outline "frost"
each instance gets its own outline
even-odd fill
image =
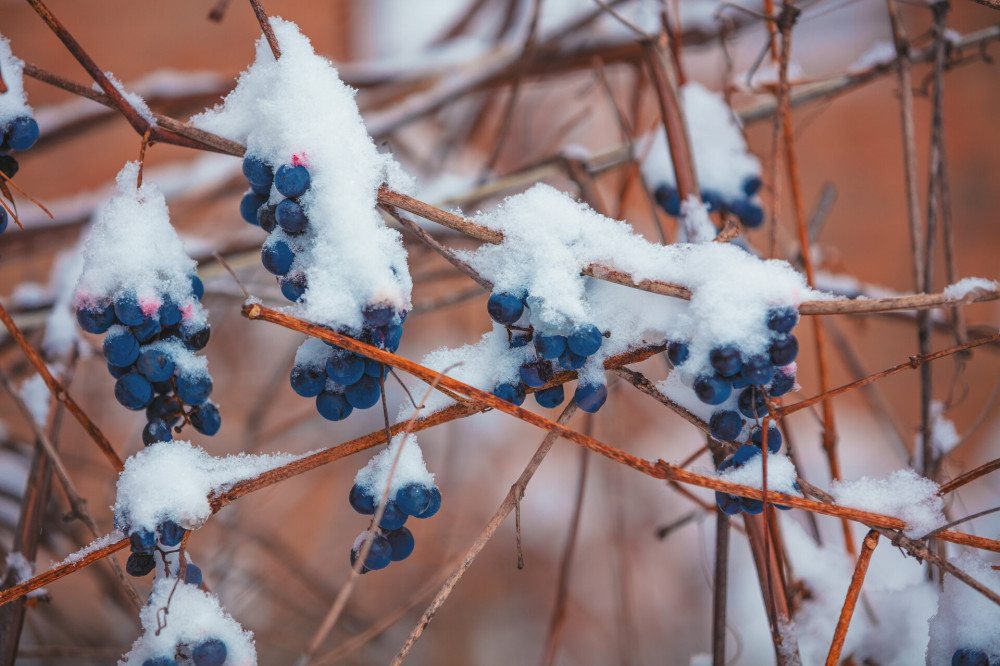
[[[20,584],[32,578],[34,574],[34,568],[31,562],[28,561],[22,553],[14,551],[8,554],[5,561],[5,569],[8,571],[15,571],[15,577],[14,584]]]
[[[787,456],[779,454],[769,454],[767,462],[768,472],[768,490],[792,495],[801,496],[801,492],[794,486],[798,475],[793,463]],[[738,467],[731,467],[719,473],[719,478],[731,482],[759,489],[763,489],[763,455],[755,455],[749,461]]]
[[[127,91],[121,81],[117,79],[111,71],[103,73],[109,82],[122,96],[126,101],[138,114],[152,126],[156,126],[157,122],[151,110],[145,100],[137,93]],[[96,82],[92,84],[92,88],[97,92],[103,93],[103,89]]]
[[[930,620],[930,639],[927,650],[927,664],[950,664],[953,653],[960,648],[976,649],[986,653],[993,664],[1000,656],[1000,607],[977,591],[951,576],[944,576],[943,589],[939,601],[937,614]],[[976,554],[961,554],[953,563],[996,593],[1000,593],[1000,572],[993,569],[988,561]]]
[[[380,499],[385,489],[393,463],[402,445],[402,451],[392,477],[388,496],[391,500],[400,488],[412,483],[431,488],[434,484],[434,475],[426,470],[421,450],[413,434],[400,433],[394,437],[390,446],[373,457],[366,466],[359,470],[355,478],[355,484],[367,491],[369,495]]]
[[[276,61],[263,37],[257,43],[256,59],[221,105],[192,119],[195,126],[246,144],[247,154],[258,157],[275,169],[294,161],[305,165],[311,174],[311,189],[299,199],[310,221],[308,232],[294,239],[277,228],[271,238],[284,240],[297,250],[292,270],[303,269],[309,286],[295,313],[314,322],[360,330],[362,306],[374,302],[392,305],[397,311],[410,309],[411,281],[399,232],[386,227],[376,210],[377,192],[383,181],[398,192],[412,190],[412,183],[391,157],[378,152],[363,123],[354,99],[355,92],[343,83],[331,63],[313,52],[312,46],[293,23],[271,19],[283,55]]]
[[[893,43],[886,41],[879,41],[874,44],[868,49],[853,63],[847,67],[847,73],[854,74],[865,72],[875,67],[883,65],[894,61],[897,55],[896,49]]]
[[[190,656],[191,650],[204,640],[215,638],[224,642],[227,650],[226,666],[253,666],[258,663],[252,633],[243,629],[220,605],[217,598],[193,585],[180,583],[175,578],[157,577],[147,604],[139,614],[144,633],[133,643],[129,652],[118,662],[119,666],[138,666],[148,659],[181,655]]]
[[[947,287],[944,291],[944,296],[949,300],[960,300],[978,291],[995,292],[1000,290],[1000,283],[988,279],[972,277],[962,279],[958,282]]]
[[[920,537],[947,523],[943,513],[943,500],[938,494],[937,484],[909,469],[893,471],[887,478],[875,479],[865,477],[850,481],[834,481],[830,491],[838,505],[896,517],[908,524],[903,533],[912,538]]]
[[[0,72],[2,72],[4,82],[8,88],[7,92],[0,94],[0,126],[3,126],[18,117],[31,116],[33,111],[27,103],[27,98],[23,86],[23,80],[22,75],[24,62],[12,54],[9,39],[0,34]]]
[[[130,531],[141,529],[154,531],[162,521],[170,519],[186,529],[197,529],[212,515],[208,499],[210,494],[223,492],[237,482],[290,462],[300,457],[288,454],[256,455],[242,453],[223,457],[215,457],[185,441],[156,443],[140,451],[128,459],[117,483],[117,498],[114,511],[118,528],[127,526]]]
[[[72,564],[80,561],[88,555],[105,547],[126,538],[125,534],[116,529],[108,534],[98,538],[82,548],[69,555],[60,562],[51,564],[53,569],[69,564]]]
[[[41,374],[35,374],[30,378],[24,381],[20,390],[21,396],[36,423],[39,427],[44,428],[47,420],[51,398],[51,394]]]

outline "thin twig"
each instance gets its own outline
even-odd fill
[[[280,58],[281,52],[275,35],[267,15],[261,4],[260,0],[249,0],[249,1],[275,59]]]
[[[840,656],[855,607],[857,603],[872,555],[877,544],[879,535],[876,530],[871,530],[862,542],[861,551],[856,564],[846,598],[841,611],[825,664],[829,666],[836,666],[840,661]]]

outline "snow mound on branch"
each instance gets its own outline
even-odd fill
[[[834,481],[830,491],[838,505],[896,517],[905,522],[907,526],[904,532],[908,537],[918,538],[947,523],[943,513],[943,499],[937,494],[939,485],[909,469],[893,471],[888,477],[877,479],[866,477],[849,481]]]
[[[956,649],[963,648],[975,649],[986,653],[993,664],[1000,656],[1000,607],[977,591],[951,576],[945,576],[943,590],[939,599],[937,614],[930,620],[930,640],[927,651],[927,664],[949,664]],[[1000,594],[1000,572],[993,569],[988,561],[976,554],[966,553],[956,558],[953,563],[994,592]]]
[[[0,96],[0,128],[18,117],[32,116],[32,109],[27,103],[27,97],[24,90],[22,77],[24,62],[12,54],[9,39],[0,34],[0,70],[8,90]]]
[[[142,529],[154,531],[161,522],[170,519],[186,529],[197,529],[210,517],[211,511],[208,498],[210,494],[223,492],[235,483],[288,463],[300,457],[289,454],[252,455],[243,453],[216,458],[185,440],[156,443],[140,451],[128,459],[117,483],[117,497],[114,509],[116,526],[132,532]]]
[[[385,303],[398,310],[410,310],[412,285],[399,232],[386,227],[376,209],[378,188],[385,182],[396,191],[412,191],[412,181],[389,155],[379,154],[363,122],[354,99],[355,91],[344,84],[330,61],[315,54],[311,44],[294,23],[275,18],[271,20],[282,54],[276,61],[263,37],[256,44],[256,59],[221,105],[191,119],[195,126],[247,145],[247,153],[265,161],[273,170],[290,163],[304,164],[309,170],[312,186],[299,200],[310,221],[310,231],[295,238],[277,228],[268,242],[284,241],[295,249],[296,259],[291,271],[304,270],[308,285],[303,300],[293,308],[296,315],[326,325],[360,330],[362,306],[371,303]],[[282,198],[272,188],[271,203],[276,204]]]
[[[144,632],[133,644],[129,652],[118,662],[119,666],[140,666],[145,660],[160,657],[190,656],[192,650],[203,641],[214,638],[224,642],[227,650],[226,666],[256,666],[257,658],[252,633],[244,629],[220,606],[217,598],[192,585],[179,582],[177,578],[159,577],[155,582],[148,602],[139,615]]]
[[[803,495],[796,487],[797,471],[793,463],[787,456],[779,454],[769,454],[767,464],[768,491],[778,492],[798,496]],[[738,467],[730,467],[717,475],[723,480],[759,489],[763,489],[763,455],[755,455],[749,461]]]
[[[988,279],[972,277],[962,279],[958,282],[947,287],[944,291],[945,297],[950,300],[960,300],[978,291],[994,292],[1000,289],[1000,283]]]
[[[400,433],[394,437],[390,446],[373,457],[366,466],[359,470],[355,478],[355,484],[367,491],[370,496],[380,499],[389,481],[389,499],[393,499],[399,489],[411,483],[429,487],[434,486],[434,475],[427,471],[420,448],[414,435]],[[399,459],[390,482],[389,474],[400,447]]]

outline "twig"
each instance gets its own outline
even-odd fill
[[[279,59],[281,55],[280,48],[267,15],[261,4],[260,0],[249,0],[249,1],[275,59]]]
[[[996,458],[948,482],[941,485],[938,491],[938,495],[946,495],[971,482],[994,471],[1000,469],[1000,458]]]
[[[716,529],[712,617],[712,660],[713,666],[726,666],[726,630],[728,582],[729,548],[731,517],[716,506]]]
[[[872,555],[877,544],[879,533],[875,530],[871,530],[862,542],[861,551],[857,561],[844,604],[841,611],[827,658],[825,662],[826,666],[837,666],[852,616],[857,603]]]
[[[216,0],[215,4],[208,14],[208,19],[217,22],[221,22],[223,18],[230,1],[231,0]]]
[[[610,15],[627,28],[634,32],[640,40],[653,41],[654,37],[629,20],[612,7],[607,4],[604,0],[594,0],[604,11]]]
[[[989,514],[1000,512],[1000,506],[998,506],[975,513],[950,522],[943,526],[933,530],[922,536],[917,540],[922,541],[932,538],[942,531],[949,529],[953,527]]]

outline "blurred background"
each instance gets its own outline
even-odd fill
[[[391,151],[418,183],[418,198],[475,213],[541,180],[578,195],[555,157],[620,158],[592,174],[597,194],[610,214],[657,241],[656,221],[632,167],[615,104],[623,111],[634,139],[660,123],[655,93],[644,75],[635,34],[590,0],[543,0],[533,53],[520,60],[535,3],[531,0],[372,0],[368,2],[266,0],[267,12],[294,21],[358,92],[358,103],[380,148]],[[590,456],[557,660],[559,664],[688,664],[709,652],[715,515],[662,483]],[[211,452],[303,452],[340,443],[382,427],[379,409],[331,424],[289,389],[288,374],[301,335],[239,316],[242,293],[211,253],[224,255],[254,295],[280,304],[278,288],[259,264],[260,230],[241,221],[237,205],[245,187],[237,159],[157,144],[146,153],[146,177],[166,192],[173,222],[200,264],[213,331],[206,351],[224,426],[215,438],[184,434]],[[354,474],[373,455],[367,451],[246,497],[223,510],[191,538],[190,552],[227,610],[255,635],[260,664],[289,664],[306,647],[347,576],[349,546],[368,523],[346,503]],[[829,281],[845,275],[873,288],[909,294],[912,284],[897,83],[892,71],[860,86],[795,107],[793,119],[807,214],[823,209],[812,252]],[[441,426],[417,436],[445,500],[439,515],[414,527],[416,551],[408,561],[361,579],[341,620],[319,652],[352,664],[387,663],[398,650],[458,555],[475,540],[542,439],[541,432],[491,412]],[[408,658],[411,664],[533,664],[543,657],[584,454],[568,442],[558,442],[528,487],[520,512],[525,566],[519,571],[512,518],[506,522],[465,575]],[[58,259],[72,252],[94,208],[104,201],[122,163],[138,157],[140,140],[120,115],[30,78],[25,85],[43,136],[20,160],[17,184],[52,210],[54,221],[20,198],[24,231],[11,228],[0,238],[2,300],[37,345],[57,291],[51,278]],[[50,7],[99,65],[145,97],[154,110],[183,120],[221,99],[252,60],[259,27],[248,3],[185,0],[145,2],[51,0]],[[945,81],[944,128],[958,274],[998,279],[1000,172],[1000,72],[988,46],[953,52]],[[113,663],[138,635],[138,622],[106,566],[96,565],[49,586],[48,597],[28,608],[18,663]],[[765,25],[752,14],[721,8],[714,0],[665,2],[682,35],[685,76],[719,92],[727,88],[767,179],[772,140],[771,116],[751,113],[772,98],[746,91],[745,76],[768,41]],[[904,373],[878,383],[878,396],[853,392],[834,402],[844,477],[881,476],[906,465],[921,423],[918,374]],[[436,348],[475,342],[490,328],[485,292],[405,233],[415,289],[400,354],[417,361]],[[862,53],[892,37],[885,3],[874,0],[803,0],[791,57],[802,69],[792,91],[857,72]],[[962,439],[946,456],[942,476],[949,479],[998,456],[1000,425],[996,399],[1000,346],[934,365],[934,393]],[[807,665],[826,655],[820,625],[830,634],[850,573],[837,520],[817,518],[823,548],[813,544],[801,511],[781,514],[792,568],[803,579],[802,650]],[[609,403],[588,423],[579,415],[570,425],[642,457],[680,462],[705,443],[702,434],[649,398],[613,380]],[[859,614],[844,654],[886,665],[923,653],[919,623],[934,613],[933,599],[902,594],[922,585],[926,570],[886,545],[877,550],[866,588],[875,612],[905,604],[917,628],[899,654],[878,653],[897,634]],[[833,386],[895,364],[918,352],[915,319],[905,314],[826,317]],[[756,575],[743,534],[732,532],[728,653],[732,663],[772,663],[774,656]],[[70,390],[124,458],[141,448],[143,417],[116,404],[97,338],[87,336]],[[86,74],[26,3],[0,0],[0,29],[18,58],[88,86]],[[9,550],[35,439],[6,392],[1,396],[0,545]],[[64,457],[101,530],[110,531],[115,476],[76,421],[66,418],[57,438]],[[91,540],[80,524],[64,521],[66,497],[54,486],[35,568],[40,572]],[[816,414],[804,410],[787,421],[802,476],[824,489],[830,482]],[[926,207],[931,67],[914,66],[916,138],[922,205]],[[1000,478],[986,476],[953,495],[948,514],[955,518],[997,505]],[[948,17],[956,38],[998,25],[1000,12],[959,0]],[[930,45],[931,11],[918,3],[904,3],[902,16],[915,49]],[[643,0],[611,3],[629,20],[656,32],[661,3]],[[789,200],[779,206],[779,254],[794,259],[798,252]],[[982,333],[1000,324],[996,302],[964,308],[969,330]],[[16,345],[4,337],[0,364],[19,383],[33,374]],[[812,346],[804,342],[799,364],[803,397],[819,392]],[[996,538],[1000,521],[995,515],[966,524],[966,530]],[[665,363],[657,357],[636,368],[657,380],[665,376]],[[514,86],[518,95],[504,143],[496,144]],[[451,247],[475,247],[471,241],[429,225]],[[932,348],[953,344],[944,316]],[[766,231],[747,233],[752,246],[767,247]],[[946,287],[939,241],[936,291]],[[406,396],[390,384],[390,414]],[[829,615],[819,592],[831,579]],[[812,322],[805,322],[798,337],[810,341]],[[676,222],[658,215],[671,237]],[[134,581],[143,598],[151,580]]]

